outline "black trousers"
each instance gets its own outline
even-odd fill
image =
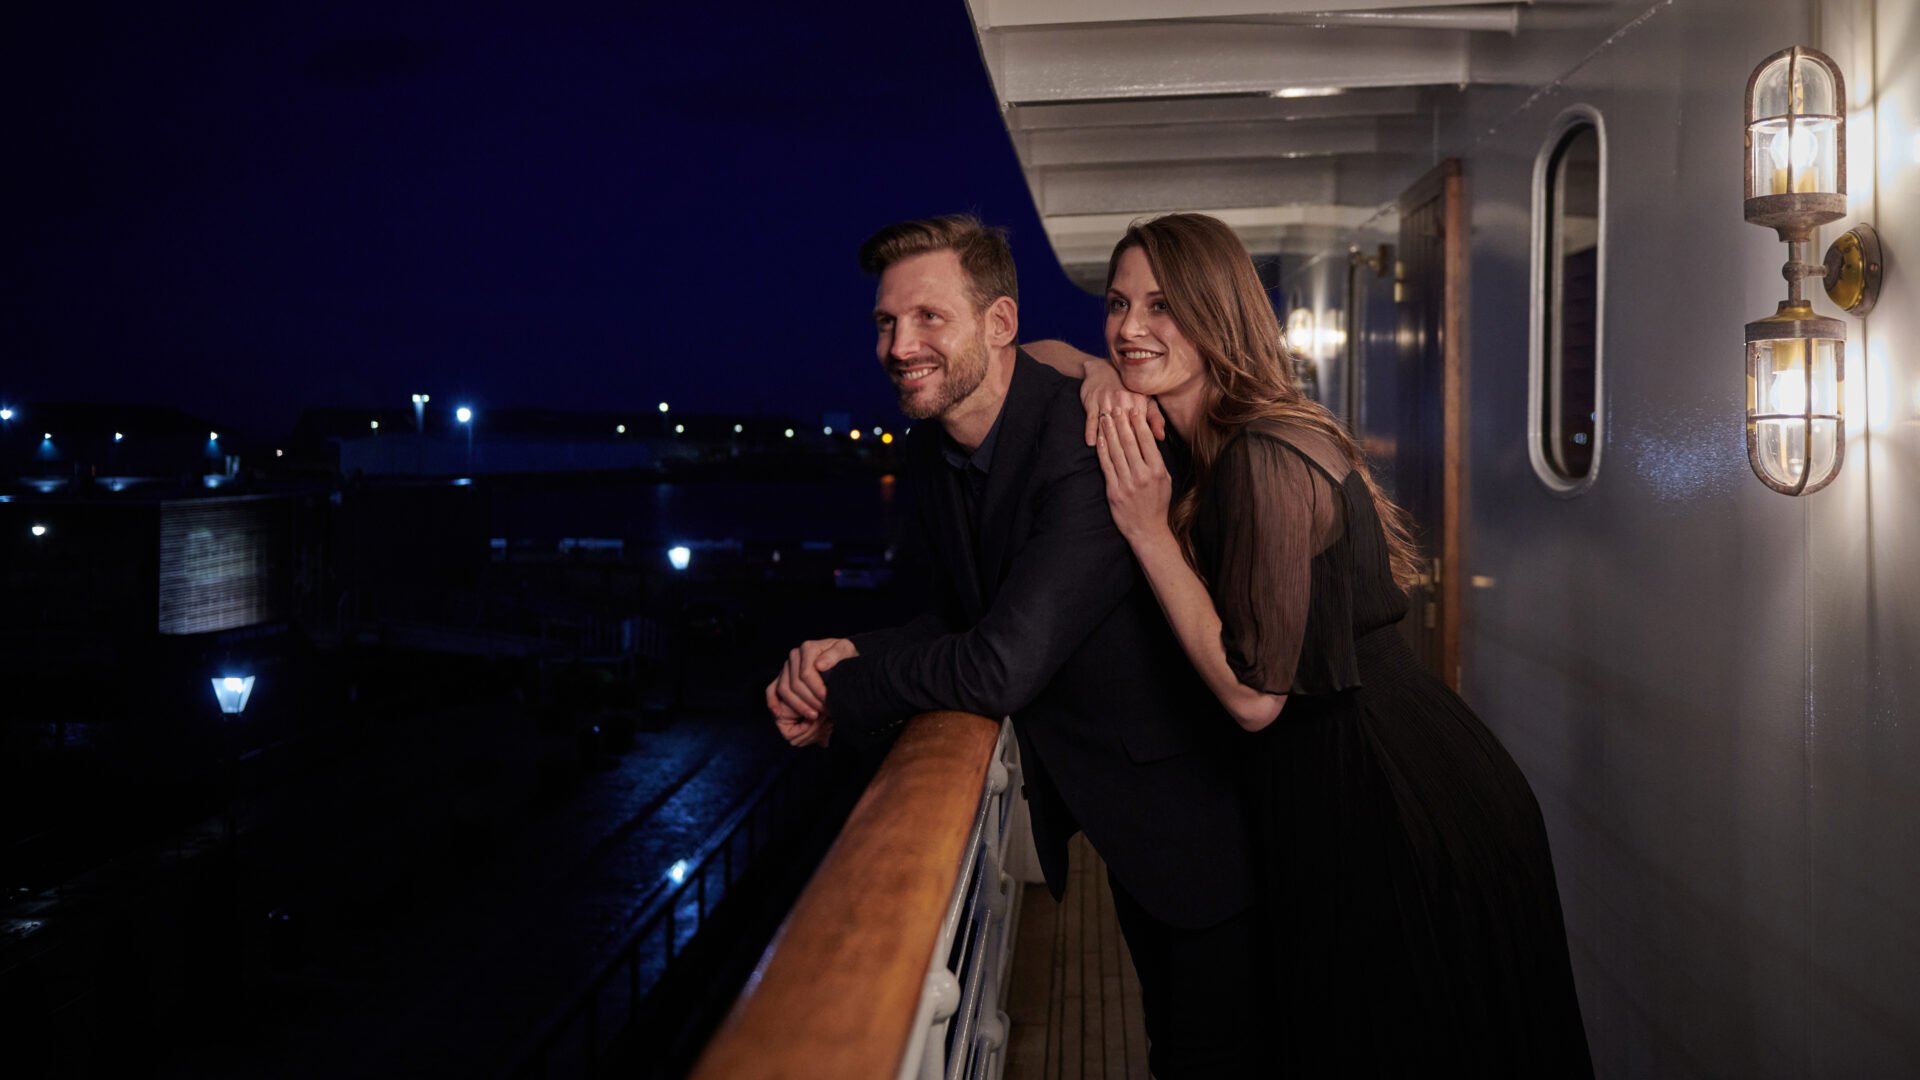
[[[1116,916],[1131,953],[1142,988],[1144,1019],[1150,1044],[1149,1063],[1155,1080],[1188,1080],[1192,1078],[1233,1078],[1239,1080],[1271,1072],[1271,1061],[1263,1073],[1258,1034],[1261,1027],[1256,966],[1265,952],[1258,942],[1253,908],[1213,926],[1195,930],[1172,927],[1149,915],[1109,872]]]

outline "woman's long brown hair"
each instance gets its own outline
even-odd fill
[[[1190,435],[1195,482],[1170,510],[1171,524],[1191,560],[1191,533],[1199,498],[1225,445],[1245,425],[1260,418],[1282,421],[1325,434],[1338,446],[1365,484],[1384,528],[1393,576],[1403,589],[1412,587],[1421,572],[1421,559],[1405,512],[1382,493],[1350,432],[1328,409],[1302,394],[1294,379],[1292,358],[1285,347],[1279,322],[1242,243],[1226,224],[1206,215],[1180,213],[1132,224],[1111,255],[1107,280],[1110,288],[1122,255],[1133,246],[1143,249],[1177,326],[1196,349],[1207,372],[1199,428]]]

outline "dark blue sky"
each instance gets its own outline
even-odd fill
[[[133,6],[94,12],[57,4],[5,27],[4,271],[0,271],[0,398],[176,404],[264,436],[286,430],[304,405],[404,406],[415,390],[484,407],[649,408],[663,397],[690,411],[854,411],[882,421],[894,411],[872,357],[871,284],[854,266],[853,249],[874,228],[896,218],[968,208],[1011,228],[1022,271],[1024,334],[1098,343],[1098,305],[1068,283],[1053,261],[996,109],[961,0],[822,5],[650,4],[512,12],[467,5],[340,3]]]

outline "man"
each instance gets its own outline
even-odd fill
[[[803,643],[767,690],[767,703],[783,733],[798,746],[823,741],[833,726],[856,735],[883,731],[922,711],[947,708],[1015,719],[1040,863],[1055,898],[1065,891],[1068,839],[1082,828],[1107,863],[1117,914],[1141,979],[1153,1072],[1162,1078],[1248,1075],[1255,991],[1250,843],[1231,777],[1227,740],[1239,733],[1191,669],[1111,520],[1097,457],[1087,446],[1077,382],[1042,365],[1017,348],[1017,282],[1004,234],[963,215],[892,224],[862,245],[861,267],[879,278],[874,314],[878,357],[914,425],[906,443],[907,472],[937,564],[934,610],[898,629]]]

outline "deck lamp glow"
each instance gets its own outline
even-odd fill
[[[1301,306],[1294,308],[1288,315],[1284,335],[1286,349],[1296,357],[1305,357],[1311,354],[1315,340],[1316,328],[1315,313],[1309,308]]]
[[[1845,83],[1836,63],[1819,51],[1796,46],[1766,57],[1749,77],[1746,99],[1745,217],[1750,223],[1774,229],[1789,251],[1782,271],[1789,293],[1774,315],[1746,324],[1747,446],[1752,471],[1771,489],[1789,495],[1812,494],[1830,484],[1842,467],[1845,445],[1843,406],[1845,326],[1841,321],[1817,315],[1802,290],[1805,279],[1820,278],[1830,299],[1856,316],[1868,315],[1877,300],[1882,264],[1877,235],[1870,225],[1860,224],[1835,241],[1820,264],[1810,260],[1817,228],[1846,215]]]
[[[255,676],[229,676],[211,678],[213,690],[223,714],[236,716],[242,713],[248,703],[255,681]]]

